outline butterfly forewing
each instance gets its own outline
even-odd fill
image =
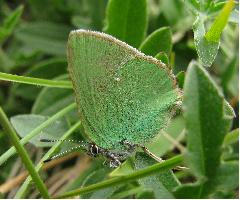
[[[158,133],[160,129],[164,128],[172,113],[175,107],[179,97],[174,78],[170,71],[163,64],[151,57],[146,56],[124,43],[112,37],[102,33],[81,30],[71,32],[68,44],[68,59],[70,75],[73,83],[79,112],[86,132],[90,140],[104,148],[121,149],[121,141],[127,140],[133,143],[143,143],[154,137]]]

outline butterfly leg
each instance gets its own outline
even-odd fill
[[[106,150],[104,153],[104,155],[105,155],[108,160],[109,158],[109,164],[110,168],[115,168],[121,165],[122,164],[120,160],[120,155],[116,153],[112,153],[112,152]]]
[[[157,156],[151,152],[148,148],[143,145],[139,144],[134,144],[126,140],[124,140],[120,143],[127,146],[127,148],[133,151],[138,147],[142,148],[143,151],[151,157],[158,162],[161,162],[159,163],[166,161],[164,160],[160,157]],[[181,166],[177,166],[173,169],[180,170],[187,169],[189,168]]]
[[[151,157],[157,161],[159,162],[163,162],[163,159],[157,156],[151,152],[150,151],[148,148],[143,145],[138,144],[134,144],[126,140],[122,140],[124,141],[121,141],[121,144],[125,145],[128,151],[132,152],[137,148],[139,147],[143,149],[142,150],[146,153]]]

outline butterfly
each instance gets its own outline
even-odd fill
[[[110,167],[118,167],[137,147],[141,147],[145,152],[154,157],[154,156],[143,144],[150,141],[155,136],[166,126],[168,122],[175,112],[181,97],[174,75],[168,67],[160,61],[150,56],[145,55],[136,49],[121,41],[107,34],[99,32],[84,30],[74,30],[69,34],[67,55],[68,61],[68,69],[73,86],[75,97],[80,118],[84,128],[86,137],[90,142],[85,146],[92,155],[102,154],[110,160]]]

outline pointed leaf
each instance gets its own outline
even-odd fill
[[[166,53],[162,52],[159,53],[154,57],[164,63],[166,65],[170,67],[172,66],[169,66],[169,59]]]
[[[208,41],[205,37],[205,29],[203,19],[200,17],[198,17],[194,23],[193,25],[194,37],[194,41],[198,55],[200,60],[203,65],[208,67],[211,66],[218,52],[219,46],[219,40],[218,42],[212,41]]]
[[[51,22],[49,22],[43,21],[45,22],[38,21],[38,22],[23,24],[16,32],[16,38],[22,42],[23,42],[24,46],[29,49],[33,51],[38,51],[49,54],[54,55],[58,55],[65,56],[66,54],[66,43],[68,35],[69,32],[71,28],[63,24],[59,24]]]
[[[11,118],[10,120],[13,126],[17,132],[22,138],[24,137],[33,130],[41,124],[46,121],[48,117],[43,116],[39,115],[27,114],[23,114],[25,115],[17,115]],[[58,139],[68,130],[68,126],[65,120],[61,119],[56,121],[43,130],[42,131],[38,136],[34,137],[30,140],[31,143],[38,147],[52,146],[53,145],[48,143],[48,144],[40,142],[41,137],[42,138],[47,139]]]
[[[185,79],[185,72],[184,71],[180,71],[176,76],[178,84],[178,85],[182,90],[183,88],[183,87]]]
[[[21,5],[17,8],[4,20],[3,25],[4,26],[0,27],[0,42],[3,42],[13,31],[15,27],[19,21],[23,11],[23,6]]]
[[[239,128],[235,129],[227,134],[224,139],[224,144],[222,145],[227,146],[237,142],[239,139],[239,129],[237,129]]]
[[[171,51],[172,44],[171,43],[171,31],[169,27],[163,27],[159,29],[158,29],[149,35],[143,42],[140,47],[140,51],[141,51],[147,55],[155,56],[156,55],[160,52],[164,52],[165,53],[169,56]]]
[[[147,24],[147,15],[146,0],[124,0],[126,1],[118,0],[110,0],[107,7],[106,20],[106,27],[104,28],[104,32],[105,32],[112,35],[134,47],[138,48],[144,38],[146,32]]]
[[[221,34],[223,30],[226,25],[231,12],[234,7],[234,0],[229,0],[225,5],[221,12],[220,13],[217,17],[209,30],[206,34],[205,36],[208,41],[215,42],[219,42]]]
[[[169,171],[164,172],[141,179],[139,181],[140,184],[144,185],[145,188],[154,192],[155,198],[159,198],[157,199],[164,198],[173,198],[173,195],[171,194],[171,190],[175,187],[179,185],[179,183],[175,176],[174,175],[171,170],[167,170]],[[144,153],[137,153],[136,156],[136,162],[135,160],[136,169],[139,169],[144,168],[157,162]]]
[[[184,116],[186,121],[187,139],[187,147],[186,160],[190,168],[197,177],[199,181],[193,185],[186,185],[178,189],[175,194],[179,198],[183,197],[182,194],[186,198],[201,198],[205,197],[215,189],[214,179],[218,176],[218,170],[220,165],[221,147],[225,136],[230,127],[232,115],[227,114],[224,108],[226,104],[224,98],[211,78],[203,68],[199,64],[192,62],[188,68],[186,79],[184,85]]]

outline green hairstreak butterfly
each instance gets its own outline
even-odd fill
[[[158,60],[152,57],[144,55],[136,49],[117,39],[107,34],[93,31],[81,30],[77,30],[70,33],[68,43],[68,68],[73,85],[80,118],[84,127],[87,138],[96,145],[91,150],[99,151],[103,150],[108,157],[108,149],[120,152],[126,149],[126,140],[128,147],[132,144],[144,144],[158,134],[160,130],[164,128],[176,109],[179,99],[179,93],[174,76],[169,68]],[[120,154],[114,154],[115,157]]]

